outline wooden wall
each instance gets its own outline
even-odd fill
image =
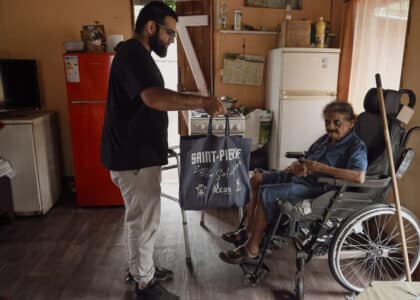
[[[261,35],[253,34],[221,33],[215,29],[214,37],[215,39],[215,61],[214,72],[215,96],[221,96],[225,95],[238,98],[241,105],[253,107],[264,107],[265,97],[265,91],[264,84],[260,86],[225,84],[222,81],[221,71],[223,68],[223,55],[226,53],[241,53],[265,56],[268,50],[277,47],[277,35]],[[225,1],[227,5],[228,26],[232,26],[234,19],[234,10],[241,9],[243,13],[242,23],[267,30],[277,30],[284,17],[285,13],[285,9],[273,9],[267,8],[245,7],[243,0],[231,0]],[[292,19],[305,19],[313,21],[317,21],[321,15],[327,21],[331,20],[332,30],[337,36],[332,47],[339,47],[343,1],[339,0],[319,0],[315,1],[303,0],[303,10],[292,10]],[[224,0],[219,0],[219,7],[222,2]]]

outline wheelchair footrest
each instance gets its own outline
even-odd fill
[[[274,236],[271,242],[272,248],[275,249],[279,249],[284,247],[288,245],[289,243],[289,239],[279,236]]]
[[[265,275],[267,273],[270,271],[267,265],[263,264],[259,269],[256,265],[253,269],[252,265],[246,264],[240,264],[241,269],[243,270],[248,283],[252,286],[257,286],[261,281]]]

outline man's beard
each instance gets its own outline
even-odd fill
[[[167,47],[159,40],[158,31],[156,33],[149,38],[150,46],[151,44],[151,49],[160,57],[166,57],[167,53]]]

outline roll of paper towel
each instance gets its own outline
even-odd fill
[[[109,35],[107,38],[107,52],[114,52],[115,50],[114,51],[115,46],[119,43],[124,40],[124,36],[120,34],[116,35]]]

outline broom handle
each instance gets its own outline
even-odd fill
[[[376,79],[377,91],[379,99],[380,108],[383,124],[384,130],[384,134],[387,150],[387,154],[390,167],[392,181],[393,191],[395,202],[402,245],[406,276],[408,281],[411,282],[411,274],[408,257],[406,241],[405,232],[403,224],[403,220],[401,214],[401,208],[398,188],[394,162],[387,119],[385,108],[385,104],[380,74],[376,74],[375,77]]]

